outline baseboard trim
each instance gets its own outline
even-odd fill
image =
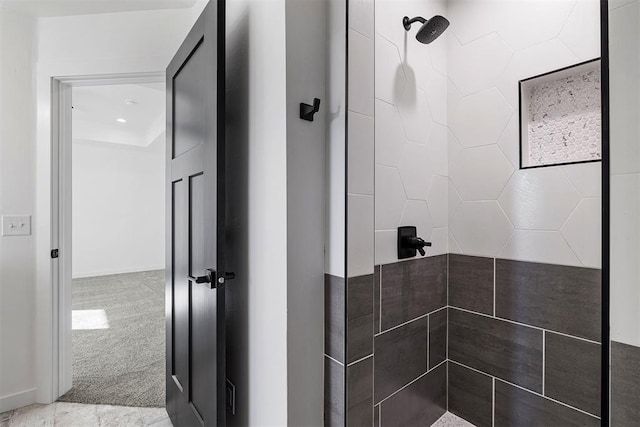
[[[127,269],[119,269],[100,271],[93,272],[89,272],[73,273],[72,276],[73,279],[103,276],[121,274],[144,272],[148,271],[161,270],[165,269],[164,264],[159,266],[152,266],[142,267]]]
[[[0,413],[8,411],[32,404],[37,402],[36,401],[37,388],[34,388],[13,394],[0,397]]]

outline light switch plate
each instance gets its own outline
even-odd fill
[[[26,236],[31,235],[31,215],[19,216],[15,216],[3,215],[2,218],[2,236]]]

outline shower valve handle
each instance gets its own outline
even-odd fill
[[[426,254],[424,247],[431,247],[433,243],[424,241],[422,238],[418,237],[405,237],[406,246],[415,249],[423,256]]]

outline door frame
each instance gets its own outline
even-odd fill
[[[58,258],[51,258],[51,290],[52,294],[51,321],[52,400],[54,401],[72,388],[72,366],[71,321],[72,301],[71,296],[72,274],[72,110],[72,91],[73,87],[124,84],[155,83],[165,83],[165,75],[164,71],[68,76],[51,78],[51,189],[51,250],[58,249]]]

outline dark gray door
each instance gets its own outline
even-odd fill
[[[225,426],[225,338],[224,207],[224,1],[212,1],[199,18],[167,68],[167,223],[166,330],[167,334],[166,361],[167,410],[175,426]]]

